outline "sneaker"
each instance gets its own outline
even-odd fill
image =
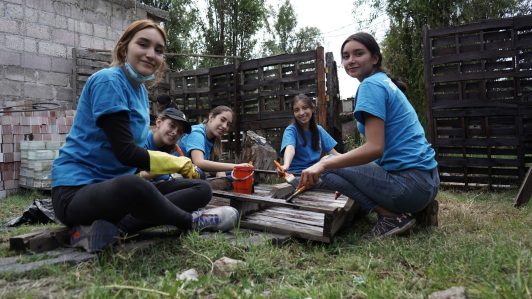
[[[227,206],[222,206],[224,207],[219,207],[208,210],[201,209],[192,213],[193,221],[192,228],[196,230],[200,230],[206,228],[215,231],[228,231],[232,229],[237,226],[239,219],[239,213],[235,208]]]
[[[71,237],[71,247],[77,247],[84,248],[87,252],[91,253],[99,251],[118,241],[120,231],[117,226],[104,220],[95,220],[92,224],[87,226],[83,225],[77,225],[73,227]]]
[[[394,216],[390,216],[378,215],[378,221],[374,228],[368,233],[363,236],[363,238],[392,236],[406,231],[410,229],[414,225],[416,221],[415,219],[405,214]]]
[[[416,220],[417,225],[425,227],[435,226],[436,227],[439,225],[438,220],[439,204],[437,200],[435,200],[430,203],[422,210],[418,212],[412,214],[412,215]]]

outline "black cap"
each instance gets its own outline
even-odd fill
[[[171,98],[166,94],[160,94],[162,95],[158,96],[157,101],[159,104],[166,104],[171,102]]]
[[[188,134],[192,133],[191,132],[191,127],[190,123],[186,120],[186,118],[185,114],[181,111],[177,109],[173,108],[168,108],[162,112],[162,115],[170,118],[176,120],[184,122],[185,128],[184,132]]]

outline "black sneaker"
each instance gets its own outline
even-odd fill
[[[77,247],[84,248],[87,252],[91,253],[99,251],[118,241],[120,231],[117,226],[104,220],[96,220],[90,226],[78,225],[73,227],[71,237],[71,247]]]
[[[435,200],[430,203],[422,210],[418,212],[412,214],[412,215],[416,220],[416,224],[423,227],[428,227],[433,226],[437,227],[439,225],[438,220],[439,204],[437,200]]]
[[[415,224],[416,220],[413,218],[405,214],[395,216],[390,216],[378,215],[378,221],[374,228],[368,233],[362,236],[364,238],[379,237],[383,237],[392,236],[404,232],[408,230]]]

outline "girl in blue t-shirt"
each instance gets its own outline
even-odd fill
[[[189,158],[178,157],[159,151],[153,151],[143,148],[149,129],[149,101],[144,82],[152,80],[154,86],[161,78],[165,67],[164,51],[167,40],[166,32],[160,25],[150,20],[141,20],[133,23],[124,31],[113,51],[113,61],[110,68],[98,71],[88,79],[82,91],[73,125],[67,137],[66,143],[60,150],[59,157],[55,159],[52,171],[52,198],[55,214],[61,222],[72,228],[71,246],[82,247],[91,252],[100,250],[116,241],[122,233],[132,233],[147,226],[171,225],[186,229],[201,229],[207,227],[217,230],[230,230],[238,220],[238,211],[228,206],[205,211],[196,211],[209,201],[213,192],[206,182],[195,179],[198,175]],[[178,172],[190,179],[176,180],[153,184],[136,175],[138,168],[153,174],[165,174]]]
[[[205,178],[204,172],[216,172],[218,177],[230,177],[232,169],[236,166],[254,167],[248,163],[236,164],[219,162],[222,152],[222,147],[221,138],[229,129],[233,122],[234,114],[233,110],[226,106],[217,106],[210,112],[208,120],[201,124],[192,126],[192,133],[183,136],[178,142],[178,145],[181,149],[184,155],[191,158],[193,162],[199,169],[200,177]]]
[[[175,154],[177,151],[176,142],[185,134],[189,134],[191,131],[191,125],[187,120],[183,112],[174,108],[167,108],[160,114],[156,120],[156,126],[154,130],[148,132],[148,136],[143,147],[149,150],[160,151],[170,154]],[[151,174],[145,171],[141,171],[141,176],[145,179],[155,182],[165,181],[171,179],[171,176],[167,174],[163,175]]]
[[[340,155],[334,148],[338,144],[321,126],[317,125],[314,115],[315,107],[311,99],[303,94],[299,94],[294,97],[292,107],[294,119],[294,123],[288,126],[284,131],[281,148],[281,152],[284,156],[284,163],[282,166],[283,170],[277,169],[277,173],[279,177],[284,177],[285,172],[298,173],[318,162],[323,152],[332,155]],[[330,189],[327,185],[320,181],[312,187],[315,189]],[[296,187],[299,185],[299,177],[288,183]]]
[[[356,94],[354,115],[359,130],[366,138],[365,144],[343,155],[322,160],[302,172],[301,182],[307,182],[311,186],[322,180],[330,187],[355,200],[369,213],[376,212],[378,220],[376,226],[363,237],[375,237],[390,236],[409,230],[417,220],[410,214],[422,211],[419,215],[427,222],[437,221],[435,214],[428,213],[437,211],[439,205],[435,199],[440,183],[435,158],[435,153],[425,138],[424,130],[419,121],[416,112],[405,96],[406,85],[385,73],[382,67],[382,57],[379,46],[371,34],[360,32],[348,37],[341,47],[342,62],[347,74],[361,82]]]

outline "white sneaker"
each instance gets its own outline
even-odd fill
[[[222,206],[224,207],[219,207],[208,210],[201,209],[192,213],[193,221],[192,228],[196,230],[200,230],[206,228],[215,231],[228,231],[234,228],[238,225],[239,219],[239,213],[235,208],[227,206]]]

